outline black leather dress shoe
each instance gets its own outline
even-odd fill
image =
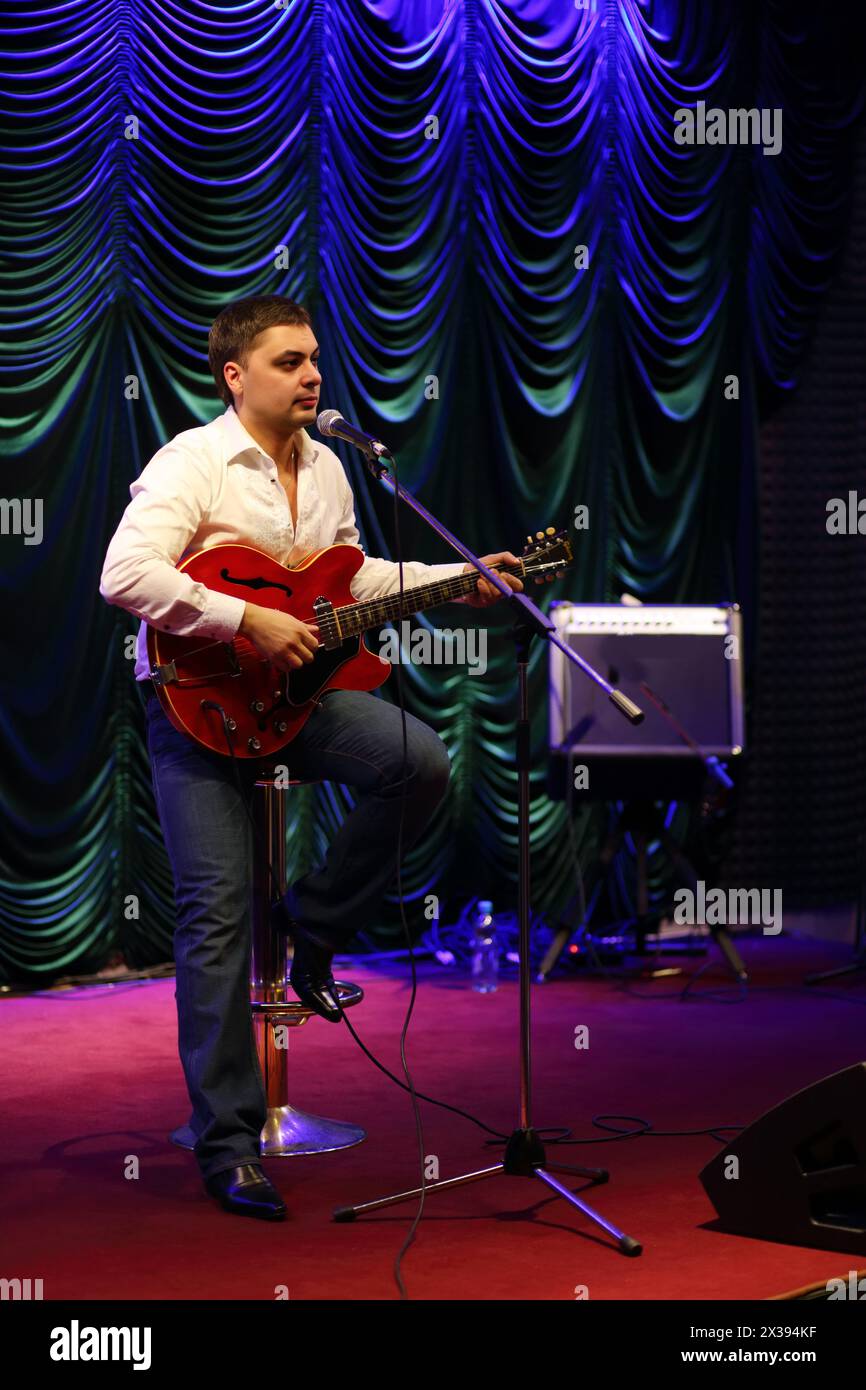
[[[314,940],[299,921],[289,916],[282,900],[272,907],[272,920],[277,930],[293,936],[293,957],[289,977],[291,985],[299,1000],[319,1016],[330,1022],[337,1023],[342,1022],[343,1012],[331,967],[334,951]]]
[[[278,1191],[270,1182],[258,1164],[244,1164],[220,1172],[205,1180],[205,1187],[209,1194],[219,1200],[224,1209],[238,1214],[266,1220],[284,1220],[288,1210]]]

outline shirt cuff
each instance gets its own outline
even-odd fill
[[[223,642],[231,641],[237,634],[245,611],[246,601],[242,598],[207,589],[207,597],[205,609],[196,627],[206,635]]]

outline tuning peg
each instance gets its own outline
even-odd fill
[[[554,536],[556,533],[554,527],[551,526],[546,529],[546,534],[549,536]]]
[[[527,542],[531,547],[532,541],[533,539],[531,535],[527,535]]]
[[[544,532],[540,530],[536,534],[536,540],[544,540]]]

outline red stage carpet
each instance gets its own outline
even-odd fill
[[[176,1050],[173,980],[6,1000],[0,1006],[3,1042],[2,1277],[42,1278],[45,1299],[273,1299],[276,1286],[287,1285],[291,1299],[369,1300],[397,1298],[391,1267],[415,1209],[410,1203],[345,1225],[331,1221],[332,1208],[417,1185],[418,1167],[410,1102],[362,1054],[346,1029],[314,1020],[290,1038],[294,1105],[364,1125],[369,1138],[354,1149],[322,1156],[268,1161],[265,1166],[289,1203],[290,1220],[273,1226],[228,1215],[204,1194],[193,1157],[168,1143],[168,1131],[187,1120],[189,1107]],[[600,979],[569,978],[534,989],[535,1125],[569,1125],[576,1137],[593,1137],[593,1114],[640,1115],[661,1131],[747,1123],[791,1092],[866,1057],[863,977],[820,991],[798,989],[805,971],[847,960],[847,948],[792,941],[744,939],[741,949],[753,973],[753,989],[742,1005],[708,1000],[699,991],[732,988],[720,963],[699,982],[694,1002],[678,1002],[679,980],[634,983],[642,999]],[[573,1300],[576,1287],[586,1285],[591,1299],[759,1299],[828,1278],[864,1263],[857,1257],[733,1237],[708,1228],[715,1216],[697,1174],[719,1146],[710,1136],[643,1138],[550,1150],[566,1162],[609,1167],[610,1183],[584,1191],[591,1205],[645,1245],[642,1258],[628,1259],[611,1246],[605,1234],[536,1181],[499,1177],[428,1198],[418,1237],[402,1267],[412,1299]],[[424,964],[408,1050],[417,1088],[475,1113],[492,1127],[509,1132],[517,1122],[516,984],[508,980],[494,996],[477,997],[465,982]],[[357,967],[337,973],[362,983],[368,996],[351,1016],[366,1045],[398,1072],[398,1037],[409,989],[403,970]],[[425,1153],[437,1156],[442,1179],[492,1162],[499,1154],[472,1123],[424,1104]],[[575,1028],[589,1026],[589,1050],[574,1049]],[[138,1180],[123,1176],[130,1154],[141,1160]]]

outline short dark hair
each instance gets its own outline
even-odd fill
[[[210,328],[208,339],[208,361],[220,397],[227,406],[233,403],[233,395],[225,380],[223,369],[226,362],[235,361],[246,367],[248,354],[257,336],[268,328],[281,324],[313,326],[311,316],[306,308],[285,296],[275,294],[249,297],[233,302],[221,311]]]

